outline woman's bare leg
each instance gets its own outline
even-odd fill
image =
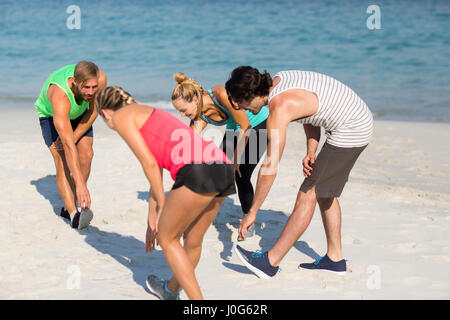
[[[203,238],[207,230],[212,223],[216,216],[225,198],[215,198],[199,216],[188,228],[185,232],[183,236],[184,247],[191,262],[191,263],[195,269],[200,259],[200,255],[201,255]],[[167,287],[168,285],[169,290],[176,292],[180,290],[181,286],[174,275],[169,281]]]
[[[183,288],[190,299],[204,299],[195,276],[194,267],[185,248],[181,245],[180,240],[181,237],[189,227],[210,204],[214,199],[217,193],[203,194],[199,194],[192,191],[186,187],[182,186],[174,190],[170,191],[166,199],[163,211],[160,218],[159,225],[158,240],[164,252],[166,259],[180,286]]]

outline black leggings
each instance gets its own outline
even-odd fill
[[[241,159],[239,167],[242,177],[239,177],[238,173],[235,174],[235,179],[238,191],[238,195],[240,200],[243,213],[248,213],[252,204],[254,196],[254,190],[251,181],[251,176],[260,159],[266,150],[267,146],[267,139],[266,120],[250,130],[251,132],[245,150],[245,158]],[[239,135],[239,131],[235,131],[227,130],[224,136],[221,147],[226,154],[227,152],[227,157],[233,162],[234,157],[233,156],[237,143],[237,139]]]

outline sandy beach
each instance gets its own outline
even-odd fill
[[[349,272],[344,276],[297,269],[300,263],[312,261],[326,252],[326,241],[320,214],[317,208],[310,226],[281,263],[282,272],[270,280],[259,279],[242,265],[231,247],[236,241],[241,212],[237,194],[227,198],[205,237],[202,255],[196,274],[206,299],[281,299],[292,300],[315,299],[450,299],[450,158],[450,124],[434,123],[375,121],[375,132],[371,143],[358,160],[341,197],[343,254],[348,261]],[[145,287],[146,276],[151,273],[167,278],[171,273],[160,248],[150,254],[145,252],[145,237],[148,193],[149,185],[137,160],[119,136],[107,128],[99,118],[94,125],[94,158],[88,186],[91,194],[94,218],[88,228],[80,231],[72,229],[58,214],[62,204],[55,183],[55,170],[51,156],[43,141],[36,112],[31,108],[3,109],[0,121],[0,218],[0,299],[156,299]],[[288,129],[287,144],[275,183],[257,218],[255,236],[240,244],[248,250],[268,249],[274,244],[290,214],[302,181],[301,160],[305,153],[305,136],[301,125],[293,122]],[[166,171],[164,177],[165,190],[169,191],[173,182]],[[187,298],[183,291],[180,298]]]

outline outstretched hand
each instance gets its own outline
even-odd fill
[[[249,213],[245,215],[243,219],[241,221],[239,226],[238,233],[241,239],[244,240],[245,240],[246,237],[245,234],[246,231],[250,231],[256,219],[256,214],[253,214],[249,212]]]
[[[78,203],[82,210],[85,210],[90,208],[91,204],[91,200],[89,191],[86,186],[87,185],[79,185],[75,187],[76,191],[76,195]]]
[[[158,225],[159,221],[162,211],[162,206],[157,206],[157,216],[154,227],[149,222],[147,226],[146,237],[146,252],[150,252],[154,250],[159,243],[157,237],[159,230]]]
[[[150,252],[154,250],[157,244],[157,238],[156,240],[157,234],[156,229],[153,229],[148,226],[147,228],[146,235],[146,252]]]

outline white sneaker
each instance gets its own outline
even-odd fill
[[[93,212],[89,209],[84,209],[86,210],[81,210],[80,213],[78,225],[78,229],[80,230],[86,228],[89,224],[90,222],[93,218]]]

